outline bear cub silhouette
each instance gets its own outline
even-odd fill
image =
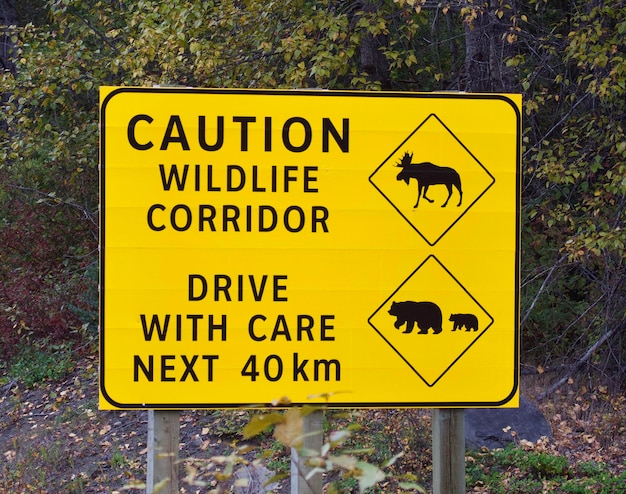
[[[395,316],[397,319],[394,325],[397,330],[406,322],[406,327],[403,333],[411,333],[416,323],[420,331],[416,334],[428,334],[428,330],[432,328],[434,331],[433,335],[442,332],[442,314],[440,309],[436,304],[426,301],[420,302],[408,301],[402,302],[392,302],[391,309],[388,311],[390,315]]]
[[[476,316],[472,314],[451,314],[449,320],[453,322],[453,327],[452,331],[461,330],[464,325],[468,332],[472,330],[477,331],[478,329],[478,321]]]

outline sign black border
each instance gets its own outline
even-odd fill
[[[507,404],[515,395],[519,386],[520,310],[521,223],[521,130],[522,120],[520,111],[512,100],[503,94],[475,93],[421,93],[312,90],[232,89],[173,87],[115,87],[100,103],[99,111],[100,121],[100,161],[99,165],[100,191],[99,300],[100,304],[99,319],[99,348],[100,352],[99,367],[99,383],[100,393],[111,406],[121,409],[183,410],[190,409],[227,409],[244,408],[257,405],[261,407],[272,407],[272,403],[254,404],[248,402],[232,403],[173,403],[169,404],[149,403],[120,403],[112,399],[106,390],[104,362],[105,330],[104,312],[105,298],[105,272],[104,253],[106,245],[105,217],[106,165],[105,143],[106,139],[106,107],[112,98],[120,93],[169,94],[215,94],[285,96],[351,97],[366,98],[450,99],[499,100],[508,103],[516,114],[516,235],[515,258],[516,269],[515,278],[516,282],[515,305],[514,379],[513,388],[509,394],[500,401],[492,402],[477,401],[407,402],[349,402],[329,403],[301,402],[291,403],[290,406],[298,406],[319,404],[335,408],[470,408],[497,407]],[[369,324],[366,318],[365,325]]]

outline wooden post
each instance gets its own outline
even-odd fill
[[[433,481],[433,494],[465,494],[465,454],[464,409],[433,409],[432,420]]]
[[[157,492],[161,494],[178,494],[178,467],[180,426],[179,421],[179,411],[148,410],[148,448],[146,494],[153,494]]]
[[[306,478],[312,468],[305,465],[306,460],[299,456],[295,448],[292,448],[291,459],[291,494],[322,494],[322,478],[321,473],[317,473],[307,480]],[[315,451],[321,453],[323,438],[323,420],[324,414],[322,410],[316,410],[303,418],[303,449]]]

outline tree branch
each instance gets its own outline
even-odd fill
[[[548,273],[541,286],[537,292],[530,306],[525,313],[521,321],[520,325],[523,326],[526,320],[529,316],[533,309],[537,301],[543,292],[546,288],[550,279],[551,279],[553,273],[561,264],[567,257],[567,255],[564,255],[553,265]]]
[[[570,369],[570,371],[562,378],[545,391],[541,393],[536,398],[542,401],[547,395],[551,394],[570,379],[572,375],[580,369],[589,359],[597,349],[615,333],[615,329],[611,329],[603,334],[587,351]]]

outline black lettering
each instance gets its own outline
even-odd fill
[[[213,380],[213,363],[214,361],[219,359],[219,355],[203,355],[202,358],[203,360],[207,360],[207,368],[208,366],[207,379],[210,382],[214,381]]]
[[[302,333],[306,333],[309,341],[315,341],[311,331],[314,325],[314,317],[307,315],[298,315],[297,322],[298,320],[297,327],[297,340],[302,342]]]
[[[187,151],[190,149],[181,121],[180,116],[176,115],[171,115],[170,119],[159,150],[167,150],[170,143],[180,143],[183,150]],[[173,135],[174,128],[176,128],[177,136]]]
[[[161,323],[158,315],[154,314],[151,321],[149,329],[148,328],[145,314],[141,314],[140,317],[145,341],[151,341],[153,334],[154,330],[156,329],[159,341],[165,341],[168,329],[170,318],[169,314],[165,315],[163,322],[163,327],[161,327]]]
[[[172,207],[170,215],[170,220],[172,228],[177,231],[184,231],[188,230],[191,225],[192,221],[192,216],[191,209],[187,205],[183,204],[179,204]],[[185,214],[183,216],[185,220],[181,227],[178,222],[177,217],[177,212],[182,210]]]
[[[224,116],[217,116],[217,132],[215,144],[208,145],[206,141],[206,116],[199,116],[199,143],[202,149],[206,151],[216,151],[222,148],[224,137]]]
[[[311,172],[318,172],[318,166],[305,166],[304,169],[304,189],[303,189],[305,193],[318,192],[317,188],[310,188],[310,182],[317,182],[317,176],[310,176]]]
[[[334,330],[334,326],[327,323],[327,321],[334,321],[334,315],[321,315],[320,340],[323,341],[334,341],[336,337],[332,336],[328,336],[326,332]]]
[[[279,380],[282,376],[283,370],[283,366],[282,359],[277,355],[269,355],[266,359],[264,365],[264,374],[266,379],[271,382],[275,382]],[[271,365],[272,360],[276,363],[276,370],[273,375],[270,373]]]
[[[265,151],[269,153],[272,149],[272,122],[271,117],[265,117]]]
[[[221,323],[217,325],[214,321],[214,315],[209,315],[208,328],[208,341],[214,341],[214,331],[221,331],[221,341],[226,341],[226,332],[227,328],[226,323],[226,314],[221,315]]]
[[[237,123],[241,123],[241,151],[248,151],[248,124],[251,123],[256,122],[256,117],[250,116],[244,116],[240,117],[238,116],[233,117],[233,122]]]
[[[271,341],[276,341],[277,336],[284,336],[286,341],[291,341],[291,338],[284,315],[280,314],[277,318],[271,338]]]
[[[246,231],[251,233],[252,229],[252,206],[247,204],[246,209]]]
[[[246,362],[243,368],[242,367],[241,375],[245,377],[249,377],[252,382],[255,382],[260,373],[257,370],[257,359],[256,355],[251,355]]]
[[[285,166],[283,170],[284,174],[284,192],[289,192],[289,182],[296,182],[298,177],[292,176],[291,172],[297,171],[299,167],[295,166]]]
[[[252,170],[252,191],[255,192],[265,192],[267,188],[263,187],[259,187],[258,184],[258,167],[255,165],[253,165]]]
[[[292,233],[299,233],[306,229],[313,233],[329,231],[329,212],[327,208],[322,206],[311,206],[311,210],[305,211],[301,206],[291,205],[280,211],[269,205],[253,205],[240,206],[233,204],[228,204],[217,206],[210,204],[197,204],[197,210],[192,211],[191,207],[186,204],[176,204],[169,207],[162,204],[153,204],[148,209],[146,215],[146,221],[149,228],[153,231],[158,232],[170,228],[178,232],[185,232],[193,229],[201,232],[208,231],[212,232],[245,231],[271,232],[276,230],[278,226],[285,231]],[[166,213],[169,208],[169,213],[163,216],[159,213]]]
[[[234,192],[242,190],[245,184],[246,180],[246,174],[244,170],[241,166],[232,164],[227,166],[227,192]],[[239,177],[238,182],[235,186],[234,181],[236,178],[232,172],[238,172]]]
[[[329,216],[329,212],[327,208],[322,206],[312,206],[312,232],[317,232],[317,226],[319,222],[324,232],[328,233],[328,226],[326,222]]]
[[[190,362],[185,355],[181,355],[182,360],[185,365],[185,370],[180,379],[181,382],[186,380],[187,376],[190,375],[194,382],[198,382],[199,380],[193,368],[197,360],[198,355],[194,355]]]
[[[308,121],[301,117],[292,117],[287,120],[283,126],[282,135],[283,143],[286,149],[293,152],[303,152],[310,146],[312,138],[312,130]],[[301,125],[304,131],[304,137],[301,145],[294,145],[291,140],[291,128],[296,123]]]
[[[204,231],[204,223],[208,222],[211,231],[215,232],[216,230],[214,223],[214,219],[216,214],[216,210],[214,206],[210,205],[202,204],[199,207],[199,231]],[[208,216],[204,213],[208,210]]]
[[[175,180],[178,191],[184,191],[189,165],[185,164],[183,168],[182,176],[179,174],[178,167],[176,164],[171,165],[168,178],[166,178],[165,170],[165,166],[163,164],[159,164],[160,175],[161,177],[163,189],[165,191],[169,191],[171,187],[173,179]],[[198,186],[196,184],[196,190],[198,190]],[[196,171],[197,175],[198,173],[197,169]]]
[[[186,318],[192,321],[192,341],[197,341],[198,325],[198,321],[203,319],[204,317],[203,315],[199,314],[188,314]]]
[[[240,212],[238,207],[234,205],[223,205],[223,230],[224,232],[228,231],[228,223],[232,223],[233,227],[235,231],[240,231],[239,226],[237,221],[240,215]]]
[[[231,301],[231,297],[229,291],[231,284],[231,278],[227,275],[214,275],[214,301],[219,301],[219,294],[221,291],[224,295],[227,301]]]
[[[271,178],[272,188],[272,192],[276,192],[277,190],[277,168],[276,166],[272,166],[271,171]]]
[[[344,118],[342,124],[342,137],[339,133],[332,122],[329,118],[322,118],[322,152],[329,152],[329,135],[331,135],[341,150],[341,151],[345,153],[349,152],[349,119]]]
[[[205,277],[201,275],[197,274],[189,274],[188,277],[188,301],[197,301],[202,300],[206,297],[208,290],[208,285]],[[200,284],[200,293],[201,294],[197,295],[194,289],[196,285],[197,280]]]
[[[322,359],[317,359],[313,361],[314,373],[314,381],[319,381],[320,373],[320,369],[324,369],[324,381],[329,381],[331,377],[330,378],[331,365],[335,367],[335,381],[340,381],[340,362],[335,359],[330,360]]]
[[[159,210],[163,211],[166,209],[164,205],[156,204],[151,206],[148,210],[147,217],[148,227],[154,231],[161,231],[165,229],[165,225],[161,224],[160,226],[155,225],[153,221],[153,215],[155,210]]]
[[[152,382],[154,379],[154,373],[153,356],[151,355],[148,356],[148,365],[147,368],[140,356],[134,354],[134,362],[133,369],[134,367],[133,376],[133,381],[138,383],[139,377],[139,368],[148,381]]]
[[[176,367],[173,365],[167,365],[167,361],[175,359],[175,355],[161,355],[161,382],[174,382],[177,378],[169,376],[167,374],[168,371],[173,371]]]
[[[285,302],[288,300],[286,295],[283,297],[279,296],[279,292],[286,291],[287,285],[280,285],[279,282],[283,280],[286,281],[288,277],[287,275],[274,275],[273,294],[273,301],[281,302]]]
[[[237,292],[238,296],[237,300],[242,302],[243,298],[243,274],[242,276],[241,274],[237,276]],[[252,280],[253,275],[249,275]]]
[[[300,376],[305,381],[310,381],[306,373],[305,367],[308,363],[308,359],[305,359],[299,362],[299,356],[296,352],[293,355],[293,363],[294,369],[293,380],[297,382]]]
[[[290,232],[294,233],[299,232],[303,229],[305,222],[305,215],[303,210],[298,206],[290,206],[285,210],[284,217],[284,225],[286,229]],[[290,219],[289,219],[292,212],[295,212],[296,220],[297,221],[296,226],[292,226]]]
[[[135,135],[135,127],[139,121],[145,121],[149,124],[153,122],[153,118],[151,116],[144,114],[140,114],[131,118],[127,130],[127,135],[129,143],[135,149],[144,151],[149,149],[153,147],[153,143],[150,141],[145,142],[147,143],[142,144],[137,141]]]
[[[259,232],[264,232],[273,231],[277,224],[278,216],[276,210],[272,206],[266,205],[259,205]],[[266,217],[266,212],[269,212],[271,218],[271,222],[269,225],[265,223]]]
[[[176,318],[176,341],[182,341],[182,315],[177,313]]]
[[[267,280],[267,275],[262,275],[261,283],[259,288],[257,291],[256,281],[254,275],[249,275],[250,284],[255,301],[261,301],[262,297]]]
[[[259,319],[265,322],[266,318],[266,317],[262,315],[255,315],[250,319],[248,327],[249,336],[250,336],[252,340],[257,341],[262,341],[266,339],[268,337],[265,335],[257,336],[254,330],[254,325],[255,321]]]
[[[221,191],[221,187],[217,186],[213,187],[213,165],[207,165],[207,191],[210,192],[216,192]],[[199,177],[200,175],[198,170],[198,172],[198,183],[199,181]],[[198,169],[199,171],[199,165],[197,165]],[[198,184],[198,188],[199,190],[199,186]]]

